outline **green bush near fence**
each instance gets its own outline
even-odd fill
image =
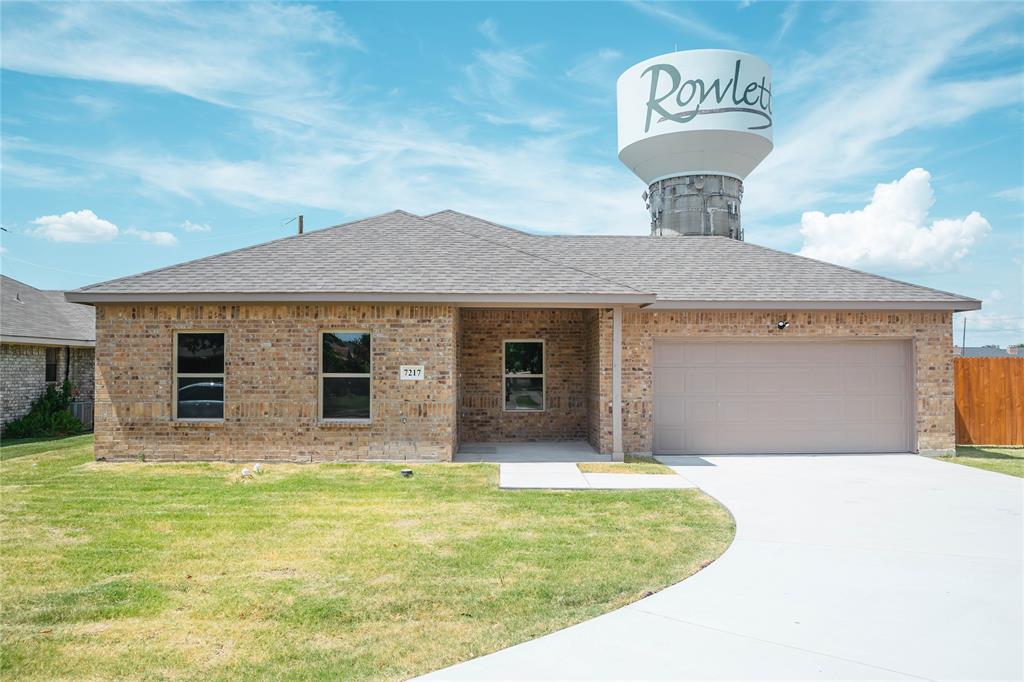
[[[3,434],[5,438],[15,439],[20,438],[53,437],[73,435],[82,433],[84,425],[69,411],[74,392],[72,383],[66,380],[58,387],[49,386],[41,397],[35,401],[30,410],[26,415],[7,424]]]

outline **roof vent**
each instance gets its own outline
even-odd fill
[[[693,50],[667,54],[638,63],[619,76],[617,90],[619,158],[650,187],[643,195],[651,216],[652,236],[718,235],[743,240],[740,206],[744,179],[772,150],[771,69],[764,61],[746,53],[722,50]]]

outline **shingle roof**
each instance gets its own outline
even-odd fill
[[[62,345],[66,342],[72,345],[94,344],[95,340],[95,310],[90,306],[67,302],[62,291],[40,290],[6,276],[0,276],[0,336],[6,342],[47,342]]]
[[[444,211],[427,216],[428,220],[442,222],[478,236],[540,252],[553,259],[574,264],[587,271],[596,272],[638,289],[656,292],[658,301],[725,302],[757,301],[772,302],[801,301],[978,304],[975,299],[859,271],[725,237],[697,236],[687,237],[615,236],[545,236],[533,235],[453,211]]]
[[[427,300],[466,297],[532,297],[569,302],[580,297],[605,298],[610,302],[701,304],[784,303],[855,305],[872,303],[913,307],[978,308],[980,304],[972,299],[865,273],[722,237],[566,236],[533,235],[453,211],[444,211],[423,217],[398,211],[90,286],[68,293],[71,300],[91,302],[106,300],[285,300],[346,299]]]
[[[506,244],[474,236],[448,226],[400,210],[342,225],[298,235],[145,273],[77,289],[76,294],[126,293],[221,294],[355,293],[364,294],[621,294],[635,296],[645,293],[612,280]]]

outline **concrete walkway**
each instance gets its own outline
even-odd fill
[[[711,457],[669,460],[689,479],[730,508],[738,522],[736,541],[718,561],[689,579],[621,609],[555,633],[427,676],[430,680],[565,679],[1021,679],[1024,674],[1022,614],[1022,555],[1024,480],[912,455],[870,456]]]
[[[695,488],[695,484],[680,475],[595,473],[582,473],[576,463],[542,462],[540,463],[500,463],[499,487],[505,489],[671,489]]]

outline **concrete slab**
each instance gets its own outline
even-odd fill
[[[587,441],[552,441],[546,442],[502,443],[463,443],[453,460],[458,463],[473,462],[517,463],[536,462],[604,462],[611,461],[611,456],[598,454]]]
[[[595,489],[674,489],[697,488],[695,484],[680,475],[636,474],[594,473],[584,473],[583,476],[590,488]]]
[[[689,579],[628,606],[550,635],[428,675],[426,679],[889,679],[896,678],[1021,680],[1024,668],[1024,480],[912,455],[713,457],[663,460],[730,508],[737,520],[737,540],[718,561]]]

